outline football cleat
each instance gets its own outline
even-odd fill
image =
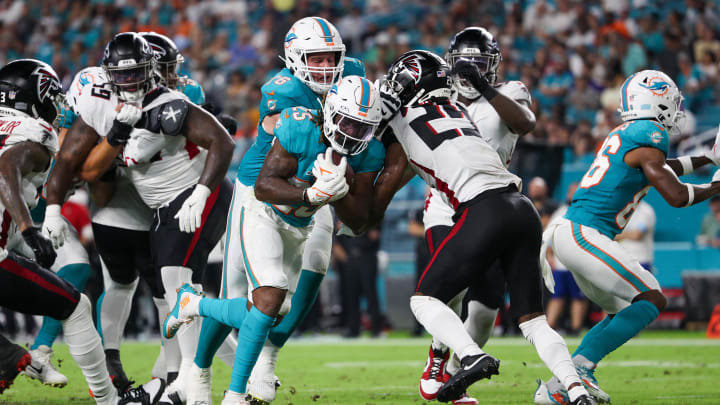
[[[500,361],[487,353],[476,355],[466,356],[461,359],[461,367],[454,376],[453,376],[441,387],[437,393],[437,400],[441,402],[448,402],[454,400],[460,399],[470,385],[479,380],[499,374]]]
[[[200,368],[193,362],[189,371],[189,374],[186,380],[187,384],[186,389],[188,405],[209,405],[212,403],[211,392],[211,368]]]
[[[173,383],[169,384],[165,390],[156,405],[181,405],[185,404],[185,397],[184,392],[180,388],[178,378]]]
[[[562,385],[553,378],[546,383],[539,379],[537,380],[538,386],[535,392],[533,401],[537,405],[568,405],[569,403],[568,393]]]
[[[245,398],[245,402],[246,401],[248,405],[270,405],[271,403],[272,402],[256,397],[257,396],[251,394],[247,394]]]
[[[115,349],[105,350],[107,369],[113,384],[117,388],[120,393],[127,391],[132,385],[134,381],[129,380],[124,371],[119,355],[119,351]]]
[[[596,405],[596,402],[592,396],[588,395],[582,395],[579,397],[575,399],[577,400],[570,402],[570,405]]]
[[[454,405],[477,405],[479,404],[478,400],[474,398],[469,396],[469,395],[466,391],[460,398],[451,402]]]
[[[221,405],[251,405],[247,400],[247,394],[242,394],[226,391]]]
[[[576,369],[577,373],[586,389],[590,395],[594,397],[599,403],[610,403],[610,396],[600,388],[597,380],[594,375],[594,369],[589,369],[580,365],[576,365]]]
[[[46,345],[41,345],[36,349],[29,351],[33,361],[25,368],[23,373],[30,378],[38,380],[46,385],[61,388],[68,384],[68,379],[54,367],[51,360],[53,353],[53,349]]]
[[[10,387],[17,375],[28,367],[32,361],[32,357],[30,353],[22,347],[16,344],[11,343],[0,347],[0,394]]]
[[[193,296],[199,297],[203,295],[193,289],[191,285],[186,283],[177,290],[177,297],[176,304],[166,317],[163,326],[162,332],[164,337],[168,339],[173,338],[181,326],[192,321],[196,315],[187,315],[187,311],[183,311],[187,306]]]
[[[419,387],[419,391],[422,398],[426,400],[432,400],[436,399],[439,390],[447,380],[445,372],[449,354],[448,350],[433,349],[431,345],[429,352],[425,368],[420,380]]]
[[[156,405],[163,394],[166,387],[165,379],[156,378],[136,388],[130,388],[126,391],[119,394],[118,405]]]

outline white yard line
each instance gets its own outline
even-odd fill
[[[350,340],[335,336],[319,336],[321,337],[301,338],[291,340],[291,345],[308,346],[330,345],[345,346],[362,346],[383,347],[392,346],[415,347],[428,347],[431,341],[429,337],[425,339],[419,338],[395,338],[379,339],[363,338]],[[680,338],[676,339],[670,338],[635,338],[626,343],[624,346],[660,346],[683,347],[720,347],[720,339],[688,338]],[[487,345],[488,349],[492,350],[493,347],[507,347],[526,346],[530,347],[530,344],[524,338],[514,337],[501,338],[499,337],[491,337]],[[579,345],[581,338],[566,338],[565,341],[570,345]]]

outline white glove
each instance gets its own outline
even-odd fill
[[[57,204],[51,204],[46,207],[45,218],[42,228],[43,234],[50,238],[55,249],[57,249],[63,245],[69,231],[67,224],[61,214],[61,206]]]
[[[317,179],[324,178],[328,180],[344,173],[339,171],[339,166],[347,159],[343,156],[339,165],[333,164],[332,157],[333,149],[329,146],[324,153],[318,154],[314,163],[312,171],[312,175]],[[344,168],[347,169],[347,165],[345,164]]]
[[[400,109],[401,103],[398,93],[393,89],[388,86],[386,80],[383,80],[379,90],[381,98],[381,112],[383,120],[389,122],[393,117]]]
[[[720,164],[720,125],[716,134],[715,141],[711,149],[705,152],[704,156],[711,160],[716,166]]]
[[[714,183],[718,181],[720,181],[720,169],[716,170],[712,178],[711,182]]]
[[[349,189],[345,176],[345,172],[347,168],[347,159],[343,157],[338,165],[333,164],[331,157],[332,150],[329,147],[325,154],[319,154],[316,160],[316,165],[313,169],[313,175],[317,178],[313,185],[305,190],[305,198],[308,203],[315,206],[325,204],[339,199],[343,197],[348,193]]]
[[[182,206],[174,218],[178,219],[179,228],[181,232],[194,233],[201,225],[202,219],[202,215],[207,199],[211,195],[211,190],[206,186],[202,184],[197,184],[194,189],[191,195],[184,201]]]
[[[142,109],[135,105],[131,103],[123,103],[120,109],[116,114],[115,119],[120,122],[128,125],[133,126],[139,121],[142,115]]]

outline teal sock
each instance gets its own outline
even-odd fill
[[[596,364],[606,356],[636,335],[649,324],[659,316],[659,310],[653,304],[645,300],[639,300],[616,314],[603,329],[598,332],[588,345],[582,345],[573,355],[582,355],[590,361]]]
[[[104,291],[99,297],[96,304],[96,329],[101,339],[102,344],[104,345],[104,341],[103,336],[101,320],[101,309],[104,301],[105,293]]]
[[[90,264],[80,263],[63,266],[57,273],[58,276],[67,281],[80,291],[84,291],[86,283],[91,272]],[[31,348],[32,350],[37,349],[40,345],[52,346],[54,341],[62,330],[62,326],[61,321],[45,316],[39,332]]]
[[[296,291],[291,300],[291,310],[283,317],[282,321],[271,330],[268,338],[276,347],[282,347],[286,342],[295,330],[302,322],[308,314],[314,303],[318,294],[324,275],[319,273],[307,270],[302,270],[297,285]]]
[[[580,344],[573,354],[573,358],[581,353],[588,347],[592,345],[597,338],[605,328],[609,324],[611,320],[611,316],[607,316],[598,323],[586,333],[582,340]]]
[[[205,318],[202,322],[201,330],[199,338],[199,343],[196,350],[196,354],[194,358],[194,363],[201,368],[207,368],[211,366],[215,354],[225,339],[232,330],[232,327],[219,322],[211,318]]]
[[[229,388],[230,390],[238,393],[242,393],[246,392],[247,381],[261,351],[270,329],[275,321],[275,318],[264,314],[255,307],[252,307],[239,331],[238,338],[238,350],[236,351],[235,360],[233,365],[231,382]]]
[[[208,298],[202,298],[199,303],[199,314],[204,317],[212,319],[225,325],[239,329],[243,324],[248,313],[247,306],[247,298],[224,299]]]

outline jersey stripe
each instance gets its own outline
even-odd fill
[[[244,219],[245,219],[244,215],[245,211],[243,206],[241,209],[240,224],[240,237],[242,254],[246,269],[247,270],[254,288],[259,288],[260,286],[255,275],[247,257],[247,252],[245,247],[243,234],[244,228]]]
[[[643,282],[643,281],[624,266],[619,261],[584,238],[582,234],[582,226],[571,221],[570,221],[575,243],[582,249],[586,251],[605,264],[619,276],[635,288],[639,292],[644,292],[652,289]]]
[[[426,274],[433,264],[436,259],[438,255],[443,249],[447,242],[453,238],[459,231],[462,227],[464,223],[469,209],[465,208],[461,216],[453,227],[449,233],[443,240],[435,251],[431,259],[427,265],[420,278],[416,287],[416,292],[418,292],[421,284]]]
[[[51,292],[61,296],[76,304],[78,300],[62,288],[46,279],[40,274],[26,268],[20,264],[15,262],[9,258],[7,258],[0,263],[1,268],[19,277],[26,279]]]

